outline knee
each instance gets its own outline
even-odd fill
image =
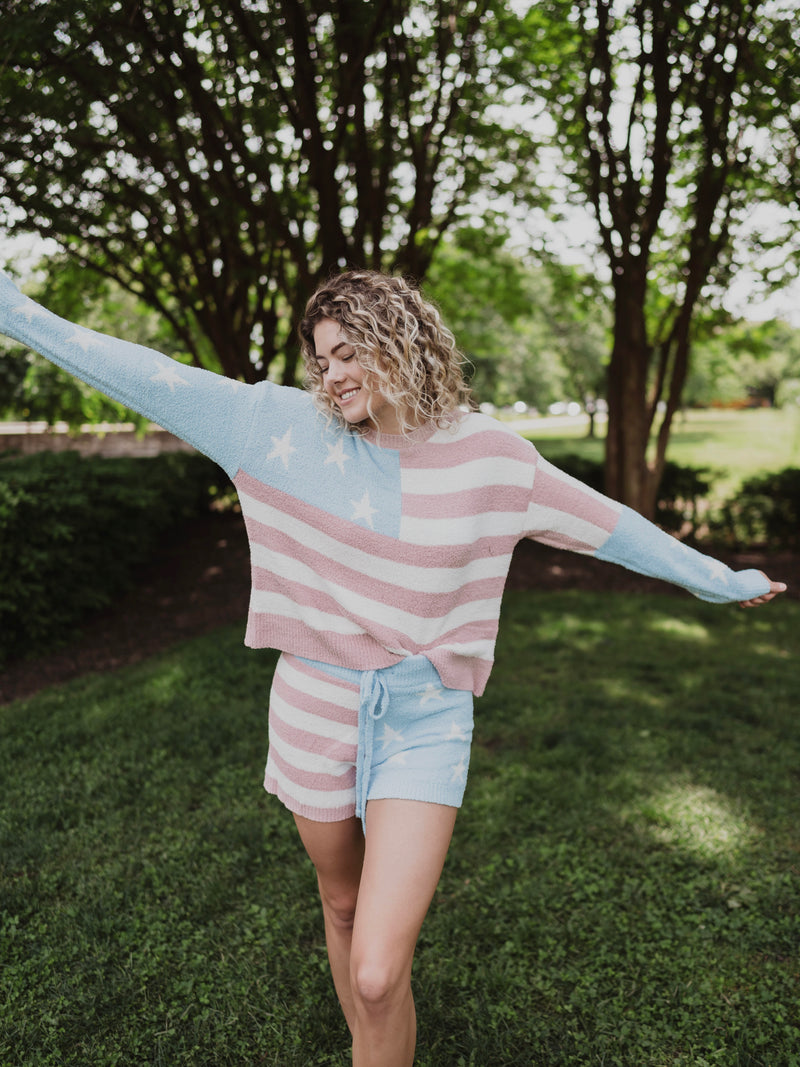
[[[329,891],[320,885],[320,892],[324,911],[329,922],[338,930],[345,932],[352,932],[356,912],[357,896],[357,891],[350,892],[345,890]]]
[[[351,988],[356,1002],[365,1011],[371,1013],[379,1013],[394,1006],[398,999],[404,997],[411,978],[405,974],[405,969],[394,966],[392,961],[377,958],[361,959],[354,957],[351,961]]]

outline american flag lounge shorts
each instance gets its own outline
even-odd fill
[[[269,748],[264,787],[293,812],[315,821],[332,822],[357,816],[364,821],[368,799],[410,799],[460,807],[466,783],[473,725],[473,694],[444,687],[434,665],[420,654],[383,669],[358,671],[283,653],[278,661],[271,690],[269,714]]]

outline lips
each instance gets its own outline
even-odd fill
[[[360,387],[347,390],[339,394],[337,398],[341,404],[348,401],[357,395],[360,391]]]

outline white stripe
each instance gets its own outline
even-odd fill
[[[437,645],[433,651],[437,654],[441,652],[449,652],[456,656],[493,662],[494,642],[488,639],[482,639],[470,642]]]
[[[310,713],[289,704],[278,694],[273,691],[270,701],[271,712],[290,727],[299,729],[317,736],[321,736],[345,744],[357,746],[358,740],[358,725],[343,723]]]
[[[296,690],[330,704],[350,710],[357,713],[360,705],[360,693],[358,688],[354,689],[309,674],[296,668],[285,656],[280,663],[279,674],[280,678]]]
[[[335,760],[322,754],[299,749],[285,742],[280,737],[271,734],[269,740],[270,749],[292,767],[305,772],[338,776],[346,773],[351,768],[356,757],[356,750],[354,746],[352,761]]]
[[[340,633],[364,633],[365,629],[350,621],[357,619],[374,627],[388,628],[391,632],[411,637],[419,644],[429,644],[444,630],[452,630],[469,623],[494,619],[499,611],[502,596],[471,600],[456,606],[445,615],[429,618],[406,612],[391,604],[373,600],[332,582],[322,580],[312,568],[298,560],[265,550],[259,554],[258,565],[303,585],[310,590],[332,596],[345,618],[308,605],[298,606],[289,598],[267,590],[254,590],[251,597],[251,609],[257,613],[276,614],[302,620],[315,629],[323,629]]]
[[[466,582],[506,576],[507,558],[493,556],[470,562],[469,567],[419,567],[372,554],[328,535],[319,528],[255,499],[241,490],[239,496],[244,515],[267,527],[278,530],[301,545],[327,558],[331,558],[363,575],[405,589],[432,590],[448,594],[460,588]],[[251,541],[251,551],[256,552],[262,547]]]
[[[610,536],[607,530],[585,519],[554,508],[543,507],[542,505],[533,504],[529,507],[524,528],[531,534],[539,535],[552,534],[557,539],[565,537],[588,545],[595,549],[599,548]]]
[[[322,791],[305,788],[288,779],[276,765],[270,765],[267,770],[280,786],[284,794],[292,798],[296,803],[317,809],[330,810],[353,804],[353,788],[348,788],[336,791]]]
[[[509,536],[522,536],[523,526],[523,515],[518,512],[483,512],[477,515],[454,518],[416,518],[402,515],[400,527],[400,537],[403,542],[419,546],[432,545],[447,546],[470,545],[482,537]],[[508,564],[508,556],[502,557]]]
[[[535,469],[532,462],[527,463],[504,457],[476,459],[462,463],[457,466],[437,469],[415,469],[402,468],[401,473],[402,492],[420,495],[436,495],[467,490],[483,491],[488,487],[500,485],[515,486],[530,490]]]
[[[310,630],[326,631],[344,635],[364,635],[365,631],[353,621],[338,612],[333,614],[305,605],[298,605],[288,597],[268,590],[253,590],[250,601],[250,613],[271,615],[304,623]]]

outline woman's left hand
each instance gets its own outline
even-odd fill
[[[781,582],[772,582],[764,573],[764,576],[770,585],[770,591],[758,597],[746,601],[740,602],[740,606],[745,608],[754,607],[767,603],[777,595],[785,591],[787,587],[785,583]]]

